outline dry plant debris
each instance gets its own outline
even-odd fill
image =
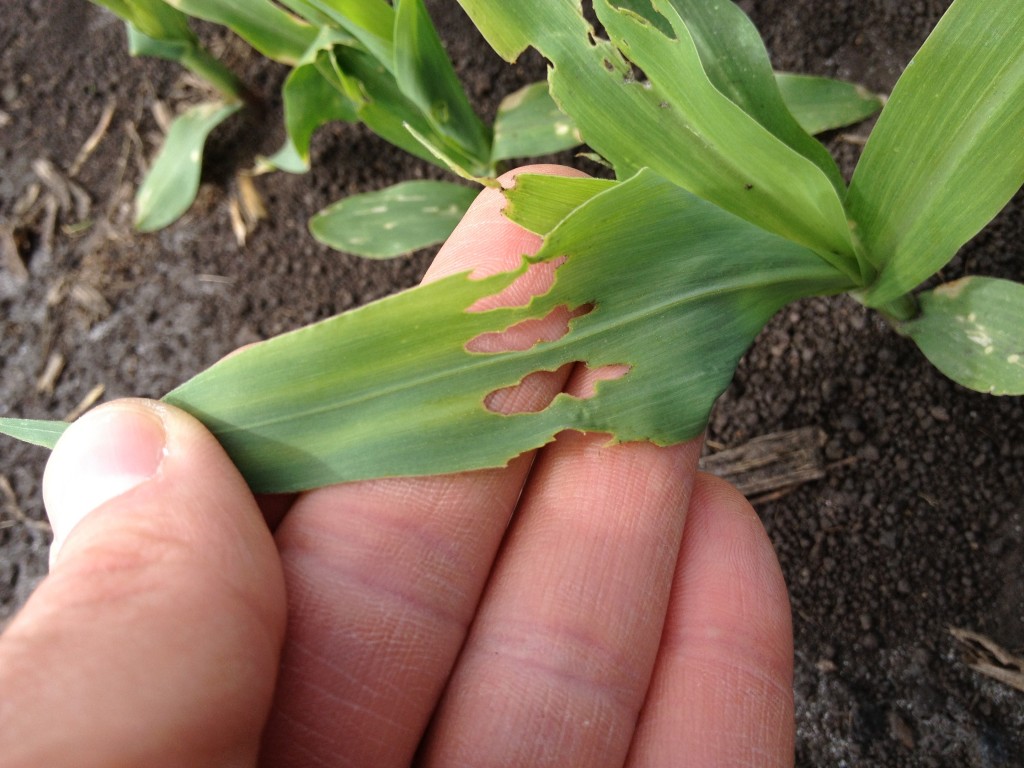
[[[964,660],[970,668],[981,674],[991,678],[1024,693],[1024,659],[1013,655],[986,636],[962,628],[950,628],[949,631],[960,647]]]

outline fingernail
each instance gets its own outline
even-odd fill
[[[52,565],[69,532],[90,512],[153,477],[158,470],[165,452],[166,436],[164,425],[158,414],[145,404],[137,402],[119,402],[103,406],[85,415],[68,428],[55,447],[47,464],[43,480],[43,499],[54,534],[49,558]]]

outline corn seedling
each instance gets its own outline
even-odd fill
[[[883,315],[949,377],[968,387],[993,394],[1024,394],[1024,285],[976,276],[913,294],[998,212],[1024,183],[1024,5],[996,0],[956,0],[908,67],[884,108],[849,186],[826,150],[801,125],[783,94],[804,87],[795,80],[780,87],[755,29],[736,5],[716,0],[592,0],[601,29],[591,27],[577,0],[459,0],[495,51],[510,61],[532,46],[550,62],[548,93],[585,141],[615,171],[615,180],[520,176],[508,195],[508,217],[543,237],[543,247],[514,271],[479,280],[456,274],[249,348],[215,365],[168,394],[166,400],[195,414],[218,436],[256,491],[285,491],[368,477],[438,473],[497,466],[569,429],[608,433],[613,441],[681,442],[699,434],[744,350],[776,310],[799,297],[848,293]],[[499,414],[486,407],[488,395],[570,362],[627,370],[620,378],[601,382],[587,400],[560,394],[539,412]],[[496,354],[476,351],[472,340],[560,310],[573,316],[563,337]],[[503,291],[530,263],[559,264],[552,287],[525,306],[469,312],[476,302]],[[66,425],[0,419],[0,430],[50,446]],[[467,167],[435,139],[425,141],[457,169]],[[321,10],[338,3],[301,3]]]
[[[554,153],[580,143],[573,124],[555,107],[543,82],[509,97],[499,110],[494,128],[485,125],[474,113],[421,0],[401,0],[393,6],[383,0],[295,0],[283,3],[287,10],[267,0],[96,0],[126,22],[131,53],[174,60],[209,82],[221,95],[217,100],[193,107],[177,118],[136,199],[136,226],[145,232],[161,228],[176,220],[193,202],[200,182],[202,149],[210,132],[244,105],[247,92],[239,80],[204,49],[189,26],[190,16],[225,26],[265,56],[292,67],[283,87],[284,117],[287,139],[282,149],[262,162],[261,168],[302,174],[310,168],[310,141],[317,128],[331,121],[361,122],[384,139],[406,151],[469,179],[493,179],[505,159]],[[475,196],[471,187],[449,182],[409,183],[381,192],[349,198],[317,214],[309,223],[314,236],[331,246],[367,257],[392,257],[445,240]]]
[[[221,98],[189,109],[172,123],[165,143],[138,194],[136,224],[141,231],[157,230],[176,220],[193,202],[200,182],[202,150],[209,133],[243,106],[248,93],[239,80],[204,49],[189,26],[190,16],[227,27],[263,55],[292,67],[283,87],[286,144],[259,167],[300,174],[310,169],[310,141],[317,128],[332,121],[362,122],[381,137],[404,150],[471,180],[492,183],[507,161],[558,152],[581,143],[577,129],[550,98],[546,82],[536,83],[506,97],[492,127],[485,126],[473,111],[421,0],[397,0],[393,6],[382,0],[295,0],[283,3],[291,13],[266,0],[239,3],[228,0],[93,0],[125,20],[131,54],[154,56],[178,62],[211,84]],[[434,181],[402,183],[386,190],[346,198],[315,215],[309,223],[313,236],[331,247],[369,258],[390,258],[445,240],[476,196],[471,186]],[[812,133],[858,121],[877,110],[880,101],[848,84],[821,78],[778,75],[789,104]]]

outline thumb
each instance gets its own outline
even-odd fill
[[[0,637],[0,732],[9,734],[0,763],[4,766],[181,765],[255,765],[260,735],[270,704],[285,624],[283,580],[273,540],[246,485],[215,439],[194,418],[160,403],[122,400],[96,409],[71,426],[55,447],[43,478],[44,496],[55,535],[50,574]]]

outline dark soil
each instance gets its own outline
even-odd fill
[[[964,662],[948,628],[966,627],[1019,654],[1024,648],[1024,403],[969,393],[933,371],[912,345],[856,303],[842,298],[801,302],[780,313],[747,355],[713,419],[709,438],[728,446],[777,430],[816,425],[827,434],[828,477],[759,507],[791,585],[795,627],[799,766],[1019,766],[1024,764],[1024,694],[975,673]],[[281,142],[278,90],[286,71],[250,55],[245,45],[205,26],[202,32],[265,101],[265,113],[236,119],[217,132],[209,148],[205,180],[197,205],[179,222],[154,236],[131,232],[131,196],[161,135],[151,110],[158,100],[173,108],[194,95],[173,65],[128,58],[121,24],[83,0],[25,0],[5,6],[0,33],[0,231],[12,235],[18,262],[0,260],[0,415],[63,417],[96,385],[104,385],[104,400],[126,395],[158,396],[237,346],[352,307],[416,282],[431,254],[389,263],[368,263],[329,251],[306,234],[306,218],[342,195],[441,172],[400,154],[358,126],[330,125],[314,141],[314,171],[304,176],[271,175],[256,179],[270,214],[242,248],[235,241],[227,212],[235,172]],[[948,4],[946,0],[742,0],[766,38],[778,68],[843,77],[886,93]],[[45,452],[3,439],[0,455],[0,621],[18,608],[45,572],[48,537],[38,492]],[[483,113],[492,114],[501,96],[544,73],[539,58],[509,68],[493,55],[451,1],[430,3],[460,72]],[[1023,280],[1024,202],[1021,196],[947,268],[945,279],[978,273]],[[65,178],[108,103],[116,107],[109,131],[73,178],[88,197],[89,211],[64,204],[41,177],[37,160],[48,160]],[[58,352],[66,361],[51,393],[36,388],[49,357]],[[832,135],[829,144],[849,173],[858,151],[856,143]]]

